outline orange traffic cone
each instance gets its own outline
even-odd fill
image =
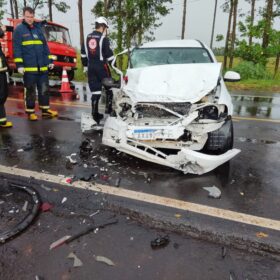
[[[67,72],[64,68],[63,71],[62,75],[61,90],[60,88],[59,92],[64,93],[73,93],[73,91],[70,87],[70,84],[68,78]]]

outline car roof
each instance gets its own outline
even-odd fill
[[[168,40],[154,41],[146,43],[145,43],[139,47],[142,48],[156,48],[175,47],[183,47],[202,48],[204,47],[202,43],[201,42],[196,40],[192,40],[188,39],[189,40]]]

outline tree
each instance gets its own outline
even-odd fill
[[[227,61],[229,49],[230,36],[231,32],[231,28],[233,12],[233,0],[227,0],[223,5],[222,7],[224,12],[228,12],[229,14],[228,21],[227,32],[226,36],[224,54],[223,66],[226,70],[227,66]],[[222,35],[216,35],[218,36],[218,40],[220,40]]]
[[[250,22],[250,26],[253,27],[254,23],[255,15],[255,8],[256,0],[245,0],[251,4],[251,9],[249,21]],[[249,43],[250,47],[252,45],[252,41],[253,35],[252,33],[249,33]]]
[[[153,30],[162,24],[159,21],[159,17],[167,15],[170,9],[166,7],[168,3],[172,3],[172,0],[119,0],[115,1],[111,0],[104,1],[98,0],[92,11],[97,17],[105,14],[105,1],[107,5],[106,9],[107,13],[107,17],[112,23],[112,25],[117,27],[117,33],[110,34],[110,38],[116,39],[118,44],[117,49],[120,51],[125,47],[129,48],[134,41],[137,44],[141,44],[143,40],[153,40]]]
[[[262,46],[264,49],[268,47],[269,43],[270,36],[269,32],[272,26],[273,22],[273,8],[274,0],[266,0],[266,6],[264,10],[263,16],[264,22],[264,29],[262,41]]]
[[[80,38],[80,45],[81,47],[84,46],[84,34],[83,17],[83,0],[78,0],[78,6],[79,18],[79,22]]]
[[[215,26],[216,17],[217,5],[218,0],[215,0],[214,14],[213,19],[212,29],[211,36],[211,40],[210,47],[212,50],[213,45],[213,41]]]
[[[14,17],[14,9],[13,4],[13,0],[10,0],[10,6],[11,16],[14,20],[15,15]]]
[[[6,4],[4,0],[0,0],[0,20],[3,19],[4,11],[4,5]]]
[[[230,57],[229,68],[232,68],[233,64],[234,54],[235,42],[236,38],[236,34],[237,18],[238,4],[238,0],[233,0],[233,13],[232,18],[233,16],[233,22],[231,35],[230,44],[230,50],[229,54]]]
[[[181,39],[184,39],[185,33],[185,28],[186,16],[187,0],[184,0],[183,7],[183,11],[182,24],[182,28]]]

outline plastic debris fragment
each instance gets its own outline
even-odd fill
[[[83,265],[82,261],[72,252],[67,256],[67,258],[72,259],[74,259],[74,262],[73,267],[79,267]]]
[[[110,259],[103,256],[96,256],[95,259],[96,261],[105,263],[106,264],[110,266],[115,266],[114,261],[113,263]]]
[[[48,202],[44,202],[44,204],[43,202],[40,208],[42,212],[46,212],[53,208],[53,205],[49,204]]]
[[[221,193],[220,189],[213,185],[212,187],[203,187],[203,189],[209,192],[208,195],[208,196],[212,198],[216,198],[216,199],[221,197]]]
[[[162,248],[167,246],[169,244],[170,240],[168,235],[164,236],[157,237],[156,239],[155,239],[151,241],[151,247],[154,249]]]
[[[51,244],[49,249],[52,250],[64,244],[66,241],[67,240],[72,236],[69,235],[65,235],[67,236],[64,236]]]

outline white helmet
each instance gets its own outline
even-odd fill
[[[103,24],[108,28],[109,28],[108,21],[105,17],[98,17],[95,21],[95,23]]]

